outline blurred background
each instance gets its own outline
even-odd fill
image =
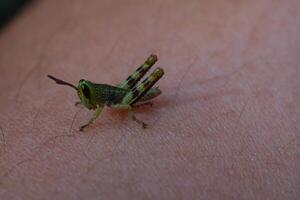
[[[18,14],[22,9],[27,4],[33,0],[1,0],[0,3],[0,30],[2,30],[7,23],[14,18],[14,16]]]

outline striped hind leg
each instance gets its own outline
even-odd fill
[[[144,97],[147,93],[152,87],[164,74],[164,72],[162,68],[156,68],[149,77],[148,77],[141,83],[133,87],[128,93],[122,100],[122,104],[132,105]],[[156,96],[160,94],[160,90],[158,89],[155,93]],[[148,100],[153,98],[154,94],[152,94],[153,96],[149,96],[152,98],[146,98],[146,100]]]
[[[162,68],[158,68],[154,70],[154,72],[141,83],[135,86],[126,94],[121,103],[112,105],[110,107],[117,109],[125,109],[129,110],[129,113],[132,119],[138,123],[142,125],[143,129],[147,127],[147,124],[142,121],[137,119],[134,114],[132,110],[132,109],[134,105],[133,104],[141,99],[152,87],[159,79],[163,76],[164,72]],[[145,100],[151,99],[160,94],[161,93],[159,89],[158,88],[154,88],[155,90],[148,94],[147,98]]]
[[[157,60],[157,56],[152,54],[153,55],[150,55],[144,63],[138,68],[122,83],[116,86],[126,89],[132,89],[138,82],[147,72],[155,63],[158,59]]]

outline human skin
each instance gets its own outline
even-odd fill
[[[300,124],[299,36],[300,28],[300,2],[296,0],[283,1],[275,0],[247,0],[143,1],[73,1],[37,1],[27,6],[19,16],[0,32],[0,199],[299,199],[300,193]],[[83,132],[77,130],[95,113],[73,105],[78,99],[76,92],[71,88],[58,85],[45,76],[50,74],[75,84],[82,78],[101,83],[116,84],[122,81],[152,53],[157,54],[159,59],[156,65],[164,68],[166,74],[157,84],[164,93],[152,101],[153,107],[135,108],[136,117],[148,124],[148,128],[144,129],[128,117],[127,112],[105,109],[101,117]]]

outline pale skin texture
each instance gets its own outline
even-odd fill
[[[38,1],[29,6],[10,24],[0,34],[0,181],[0,199],[299,199],[300,193],[300,92],[299,65],[300,2],[296,0],[281,1],[277,0],[251,0],[144,1],[73,1]],[[73,89],[55,84],[45,76],[49,73],[75,84],[82,78],[101,83],[119,84],[152,53],[157,54],[159,59],[156,65],[164,67],[165,75],[158,83],[163,93],[152,101],[153,107],[146,106],[135,109],[136,118],[148,123],[149,128],[143,129],[129,117],[126,111],[104,110],[99,119],[82,133],[77,129],[95,113],[73,105],[79,99]]]

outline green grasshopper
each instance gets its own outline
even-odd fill
[[[137,106],[144,105],[152,105],[151,102],[142,103],[138,104],[136,103],[147,101],[156,97],[161,94],[161,90],[157,87],[153,88],[153,86],[164,74],[163,69],[159,67],[154,70],[150,75],[140,83],[139,82],[140,80],[155,63],[157,60],[157,55],[150,55],[145,62],[128,77],[125,81],[120,84],[116,86],[105,84],[97,84],[87,80],[81,79],[77,87],[72,84],[56,78],[54,76],[48,75],[49,78],[53,80],[58,84],[70,86],[76,90],[79,97],[80,101],[75,103],[75,106],[81,104],[87,108],[90,109],[96,110],[95,115],[85,124],[80,127],[80,131],[82,131],[88,126],[94,122],[100,115],[104,107],[107,106],[116,109],[125,109],[129,110],[130,115],[133,120],[142,125],[143,129],[147,127],[147,124],[137,119],[134,114],[132,109]]]

